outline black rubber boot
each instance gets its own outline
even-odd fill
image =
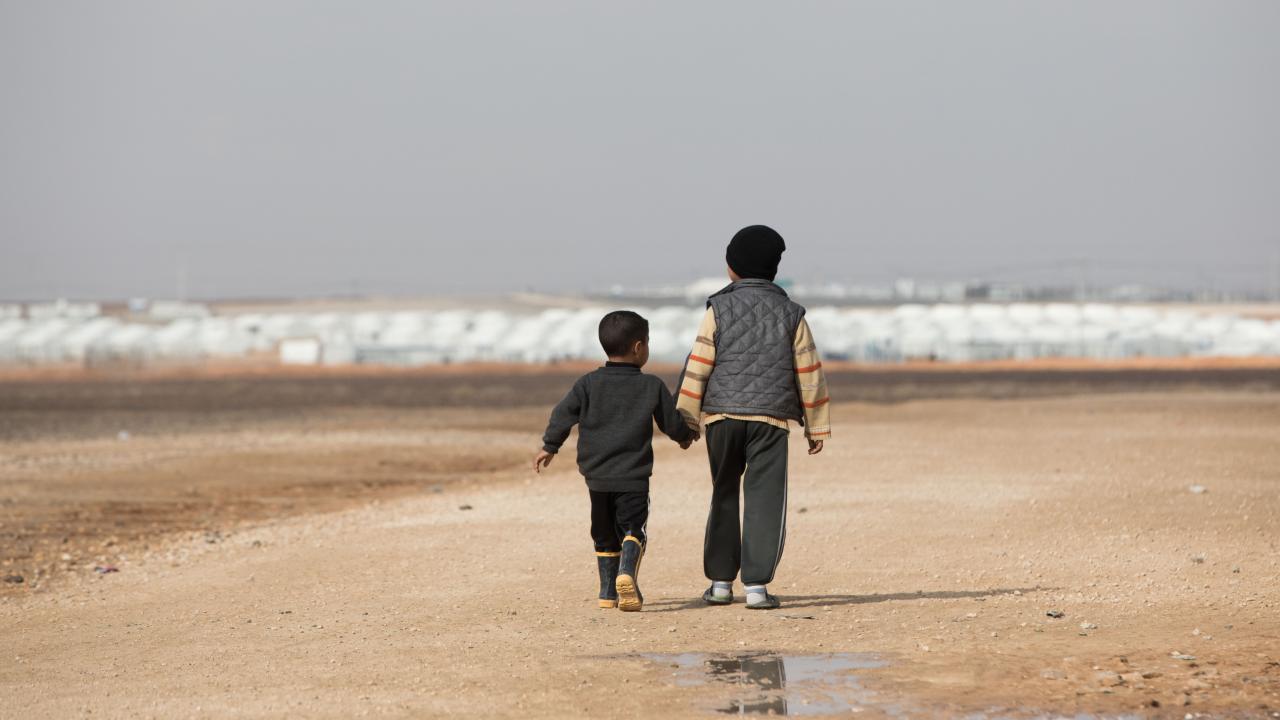
[[[600,582],[599,607],[609,609],[616,608],[618,604],[618,596],[615,583],[618,574],[621,552],[596,552]]]
[[[619,610],[631,612],[642,610],[643,598],[638,583],[638,577],[639,569],[644,552],[644,548],[638,539],[628,534],[623,540],[619,568],[615,585],[617,593]]]

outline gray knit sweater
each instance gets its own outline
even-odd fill
[[[557,453],[575,424],[579,425],[578,450],[578,466],[590,489],[601,491],[647,491],[653,466],[652,438],[654,421],[663,433],[678,442],[691,438],[694,434],[676,410],[674,399],[662,380],[655,376],[643,374],[638,367],[628,364],[611,363],[579,378],[564,399],[554,408],[543,438],[545,451]]]

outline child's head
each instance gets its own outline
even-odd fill
[[[765,279],[771,281],[775,279],[782,254],[786,248],[783,238],[773,229],[764,225],[752,225],[744,228],[737,232],[727,247],[726,258],[731,280],[735,281],[750,278]]]
[[[615,361],[630,362],[643,367],[649,356],[648,340],[649,336],[649,326],[647,320],[635,312],[622,310],[611,312],[604,316],[599,325],[598,333],[600,342],[609,359]]]

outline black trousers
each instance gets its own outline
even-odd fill
[[[643,547],[647,542],[646,528],[649,511],[649,495],[648,491],[612,492],[589,490],[591,501],[591,535],[597,552],[619,552],[624,538],[628,535],[636,537]]]
[[[704,544],[704,572],[710,580],[731,581],[740,574],[744,585],[766,584],[772,581],[783,551],[786,526],[788,431],[761,422],[727,419],[707,425],[706,440],[713,482],[712,494]],[[741,525],[739,519],[739,495],[740,487],[744,500]]]

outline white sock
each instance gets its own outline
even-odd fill
[[[747,595],[746,601],[750,604],[765,602],[767,597],[767,586],[762,584],[760,585],[746,585],[744,589]]]
[[[719,597],[726,597],[732,594],[732,581],[713,581],[712,590],[712,595]]]

